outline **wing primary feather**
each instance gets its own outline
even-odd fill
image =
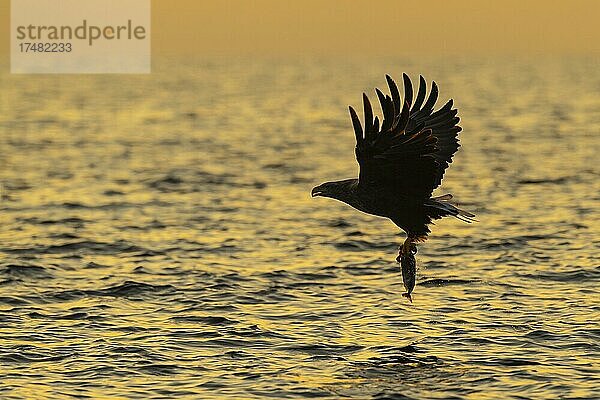
[[[410,104],[408,105],[412,104],[413,96],[413,90],[412,83],[409,77],[406,73],[403,73],[404,87],[405,92],[404,101],[408,102]]]
[[[364,130],[365,134],[365,138],[368,139],[369,137],[373,132],[372,130],[373,126],[373,113],[371,104],[368,97],[364,92],[363,95],[364,111],[365,125]]]
[[[349,110],[355,133],[357,145],[358,144],[363,140],[363,132],[362,128],[361,123],[356,112],[351,105],[350,107],[349,105]]]
[[[389,97],[387,97],[376,87],[376,92],[380,103],[383,114],[383,120],[382,124],[381,131],[384,132],[390,127],[394,117],[393,112],[393,107],[388,101]]]
[[[393,102],[394,109],[394,113],[395,115],[399,113],[400,111],[401,103],[399,91],[397,86],[393,79],[388,75],[386,75],[386,78],[390,91]]]
[[[437,85],[434,80],[433,82],[432,80],[432,88],[428,99],[426,103],[423,108],[425,110],[432,110],[434,107],[438,97],[438,89]]]
[[[385,117],[389,120],[385,124],[386,126],[386,130],[384,131],[390,132],[388,131],[393,131],[394,122],[396,121],[397,117],[396,113],[395,112],[395,107],[393,101],[393,99],[388,95],[386,95],[386,102],[388,110],[388,116]]]
[[[375,133],[379,132],[379,120],[378,116],[375,116],[374,121],[373,128],[373,132]]]
[[[400,116],[398,124],[398,130],[400,131],[404,131],[408,122],[410,113],[410,107],[409,103],[405,100]]]
[[[379,100],[381,106],[382,112],[386,113],[385,112],[385,96],[381,91],[380,89],[376,88],[375,90]]]
[[[432,119],[442,115],[443,114],[452,113],[453,100],[451,98],[444,106],[431,114]],[[456,111],[458,110],[453,110]]]
[[[413,113],[419,110],[425,98],[426,92],[426,82],[424,78],[420,74],[419,83],[419,87],[417,97],[414,104],[413,105],[411,111]]]

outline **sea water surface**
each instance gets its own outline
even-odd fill
[[[523,60],[422,58],[281,60],[277,59],[157,60],[152,75],[17,75],[0,73],[0,397],[4,399],[69,398],[241,398],[510,399],[600,399],[600,160],[600,60],[585,58]],[[328,199],[310,199],[310,188],[324,181],[356,176],[354,140],[346,105],[360,106],[361,92],[385,87],[385,72],[400,80],[403,72],[436,80],[440,87],[440,105],[452,96],[462,119],[461,147],[436,194],[453,193],[460,206],[477,214],[480,223],[470,224],[445,219],[433,226],[430,240],[419,246],[417,284],[412,305],[405,298],[396,253],[405,236],[391,223]]]

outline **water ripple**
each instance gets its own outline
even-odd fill
[[[0,73],[4,102],[0,101],[0,327],[2,338],[0,398],[188,398],[475,399],[598,399],[600,354],[600,320],[597,159],[600,110],[598,63],[573,57],[532,62],[510,60],[396,59],[387,57],[363,63],[329,60],[295,62],[252,59],[155,65],[149,76],[23,76]],[[460,206],[477,214],[477,225],[448,220],[436,221],[430,239],[419,246],[417,283],[411,304],[400,295],[404,290],[396,255],[404,237],[390,222],[354,211],[340,202],[310,198],[310,189],[323,181],[356,175],[353,134],[343,107],[361,91],[380,82],[386,72],[396,76],[406,69],[414,76],[423,73],[440,83],[440,102],[452,96],[463,120],[462,146],[436,194],[453,193]]]

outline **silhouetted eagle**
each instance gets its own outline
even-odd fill
[[[398,261],[407,260],[407,264],[414,263],[415,243],[425,240],[430,232],[428,225],[434,220],[447,216],[453,216],[466,222],[474,222],[474,215],[458,208],[449,202],[453,195],[448,194],[437,197],[431,197],[434,189],[440,185],[445,171],[459,147],[458,134],[462,129],[458,124],[457,110],[453,108],[453,100],[449,100],[441,109],[433,111],[438,97],[438,86],[434,83],[426,100],[426,82],[421,75],[417,95],[413,102],[413,89],[411,81],[407,75],[403,73],[404,87],[404,101],[401,100],[397,85],[390,76],[386,76],[391,95],[384,95],[380,90],[376,90],[383,114],[381,124],[378,116],[374,117],[369,98],[363,92],[364,112],[364,130],[354,109],[349,107],[356,138],[355,154],[360,167],[359,178],[324,183],[312,189],[312,195],[334,198],[366,213],[388,218],[407,233],[407,238],[399,254]],[[414,284],[414,277],[406,277],[403,263],[403,274],[409,298]]]

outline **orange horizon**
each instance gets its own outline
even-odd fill
[[[332,55],[353,56],[466,55],[504,54],[527,55],[562,54],[600,54],[600,31],[597,27],[597,17],[600,13],[600,2],[592,0],[578,0],[570,2],[555,2],[543,0],[490,2],[459,0],[450,3],[445,1],[399,2],[392,0],[381,0],[375,3],[360,0],[352,1],[330,0],[326,2],[315,0],[284,2],[273,0],[236,0],[214,1],[173,0],[168,2],[152,0],[152,55],[192,55],[205,56],[256,55],[311,56]],[[10,0],[0,0],[0,55],[6,56],[9,50],[10,20]]]

